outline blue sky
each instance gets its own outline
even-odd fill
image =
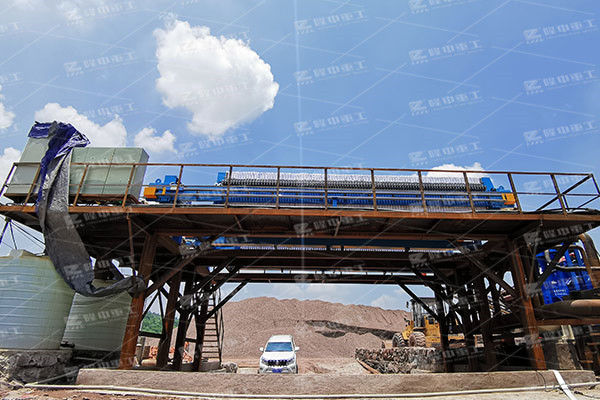
[[[468,167],[478,163],[486,170],[598,172],[599,116],[600,99],[598,2],[578,0],[296,0],[77,1],[6,0],[0,7],[0,96],[1,152],[3,163],[16,155],[7,148],[23,149],[27,131],[37,116],[76,115],[82,132],[121,144],[150,146],[151,161],[426,168],[449,164]],[[190,29],[208,27],[211,35],[241,40],[269,67],[273,80],[256,87],[276,89],[276,95],[255,98],[267,110],[217,133],[189,127],[199,105],[168,106],[169,89],[159,90],[156,81],[174,71],[184,88],[188,79],[201,79],[195,71],[189,76],[174,64],[187,60],[185,55],[157,56],[159,30],[169,33],[175,24],[186,22]],[[292,296],[394,307],[403,306],[407,297],[396,288],[248,286],[237,298],[258,295]],[[214,86],[196,101],[201,102],[217,89],[227,90],[211,118],[224,117],[234,96],[254,102],[242,78]],[[240,65],[262,65],[248,53],[233,51],[229,57],[240,57]],[[268,78],[268,68],[258,67],[262,76]],[[169,93],[177,99],[183,92]]]

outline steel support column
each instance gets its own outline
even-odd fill
[[[526,341],[532,367],[538,370],[546,370],[546,365],[545,358],[539,337],[539,332],[536,321],[532,302],[527,287],[522,259],[518,248],[513,241],[507,241],[507,248],[511,255],[511,259],[513,280],[519,295],[518,302],[521,308],[521,316],[522,323],[526,336]]]
[[[588,234],[581,234],[579,237],[583,244],[585,252],[584,256],[584,260],[588,274],[591,280],[593,288],[600,288],[600,260],[598,256],[598,253],[593,242],[591,238]]]
[[[179,324],[178,324],[173,362],[173,370],[177,371],[181,370],[185,348],[185,344],[187,332],[190,320],[190,316],[192,309],[189,307],[182,307],[179,311],[180,315]],[[194,284],[194,276],[193,274],[186,278],[184,293],[183,297],[190,296],[192,292],[191,291]]]
[[[181,269],[176,275],[172,277],[169,287],[169,292],[163,326],[163,335],[160,340],[157,355],[157,367],[162,369],[166,367],[168,362],[170,346],[171,342],[176,308],[179,295],[179,290],[182,274]]]
[[[142,319],[144,303],[145,299],[144,292],[140,292],[137,296],[133,298],[121,348],[119,365],[119,369],[131,369],[134,365],[134,359],[139,331]],[[138,272],[146,284],[151,273],[156,251],[158,235],[146,236],[139,265]]]
[[[477,365],[475,351],[474,328],[474,323],[472,318],[473,314],[470,301],[469,300],[469,288],[467,287],[459,290],[459,296],[463,298],[463,306],[459,309],[459,313],[462,319],[464,329],[465,343],[467,351],[467,356],[468,368],[470,372],[475,372],[477,369]]]
[[[487,371],[495,370],[497,366],[497,361],[493,336],[492,329],[492,317],[490,311],[490,305],[488,300],[487,291],[485,287],[485,282],[483,276],[479,276],[474,283],[478,299],[479,307],[479,316],[480,326],[484,343],[484,349]],[[474,273],[478,272],[474,268]],[[493,285],[492,281],[489,285]]]
[[[445,372],[453,372],[453,365],[449,361],[447,356],[449,347],[449,342],[448,338],[449,330],[448,322],[452,315],[452,313],[446,314],[444,307],[444,301],[441,295],[442,290],[440,285],[436,288],[439,289],[435,292],[436,306],[436,310],[440,319],[439,323],[440,329],[440,343],[443,363]]]

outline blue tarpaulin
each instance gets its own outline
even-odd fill
[[[80,236],[69,215],[69,182],[71,155],[73,147],[86,147],[91,142],[71,125],[57,122],[49,123],[36,123],[30,131],[29,137],[34,139],[49,138],[47,151],[41,161],[40,169],[39,190],[36,205],[36,210],[45,240],[46,250],[57,271],[69,286],[79,294],[97,297],[106,296],[128,290],[132,293],[138,293],[145,288],[145,282],[139,277],[123,278],[105,288],[97,288],[93,286],[94,272],[91,259]]]

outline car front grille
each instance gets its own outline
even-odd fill
[[[288,360],[267,360],[266,364],[269,366],[287,366],[288,362]]]

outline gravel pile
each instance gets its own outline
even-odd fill
[[[394,332],[402,331],[405,326],[404,318],[410,317],[406,311],[394,310],[386,310],[376,307],[357,305],[347,305],[316,300],[281,300],[265,297],[259,297],[226,304],[223,310],[225,329],[224,356],[230,358],[256,357],[260,355],[259,348],[263,346],[270,336],[276,334],[291,334],[300,348],[302,357],[354,357],[356,348],[380,348],[383,339],[391,339]],[[192,327],[189,337],[194,335]]]

